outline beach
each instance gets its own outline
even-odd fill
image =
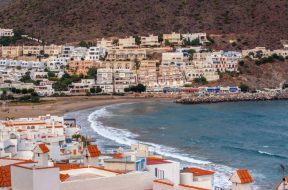
[[[0,103],[1,107],[0,112],[0,119],[2,120],[8,118],[36,117],[40,115],[44,115],[48,114],[55,115],[62,115],[66,113],[95,107],[110,105],[114,104],[134,102],[149,101],[153,100],[154,101],[158,101],[168,99],[170,99],[165,97],[161,98],[145,97],[121,96],[74,96],[72,97],[51,97],[43,98],[41,103]]]

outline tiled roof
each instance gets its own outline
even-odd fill
[[[124,155],[121,153],[115,153],[113,156],[114,159],[120,159],[124,158]]]
[[[65,163],[63,164],[54,164],[55,167],[59,167],[60,171],[70,170],[73,169],[77,169],[81,168],[80,164],[74,164],[66,163],[68,164]]]
[[[11,170],[10,165],[6,166],[0,166],[0,187],[10,187],[11,185]]]
[[[0,166],[0,187],[10,187],[11,185],[11,165],[14,165],[12,164],[8,165],[2,166]],[[33,161],[29,160],[12,159],[11,160],[19,160],[19,162],[15,164],[22,164],[29,163],[33,163]],[[0,158],[2,159],[6,159],[6,158]],[[9,160],[11,159],[7,159],[8,160]]]
[[[98,149],[97,145],[89,145],[88,144],[87,149],[89,153],[90,157],[99,157],[101,154],[100,150]]]
[[[38,145],[42,152],[42,153],[46,153],[49,152],[49,148],[43,143],[44,144],[40,144]]]
[[[238,176],[239,176],[241,183],[253,183],[254,181],[252,177],[247,169],[239,169],[236,171]]]
[[[147,160],[147,165],[152,165],[163,164],[172,163],[164,159],[155,157],[148,157]]]
[[[216,172],[211,171],[198,168],[184,168],[183,171],[186,172],[193,173],[195,177],[196,176],[203,176],[208,175],[212,175]]]
[[[68,174],[60,174],[60,181],[63,182],[69,178],[71,176]]]

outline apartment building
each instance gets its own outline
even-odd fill
[[[55,92],[55,91],[52,86],[53,84],[53,82],[46,79],[47,80],[42,80],[39,84],[39,85],[34,86],[34,91],[40,96],[52,96]]]
[[[158,36],[150,35],[148,36],[141,36],[141,45],[139,46],[144,47],[156,47],[160,46],[159,40]]]
[[[238,71],[238,63],[242,57],[241,53],[240,53],[233,51],[221,51],[217,52],[214,52],[208,55],[208,61],[211,61],[214,66],[215,64],[216,69],[222,72],[229,71]]]
[[[131,86],[132,85],[136,85],[136,75],[129,69],[98,69],[97,72],[97,78],[96,85],[100,87],[104,93],[112,93],[114,92],[119,93],[123,93],[125,88],[127,88]]]
[[[49,46],[23,46],[22,49],[23,52],[21,53],[25,56],[37,56],[41,54],[46,54],[50,56],[57,56],[61,54],[62,52],[63,47],[61,46],[51,45]]]
[[[85,60],[99,60],[105,58],[106,52],[106,50],[104,48],[100,47],[92,46],[94,47],[89,47],[89,48],[86,53],[85,58]]]
[[[206,81],[211,81],[218,80],[219,78],[219,76],[217,72],[216,65],[213,65],[211,61],[209,58],[211,55],[211,53],[194,53],[193,56],[193,61],[190,61],[186,63],[185,74],[185,76],[188,81],[192,81],[196,78],[203,76],[208,80]]]
[[[199,43],[202,44],[206,43],[208,42],[207,35],[206,33],[185,33],[187,34],[182,34],[183,40],[185,39],[191,41],[198,39],[199,39]]]
[[[133,70],[135,66],[135,65],[134,61],[105,61],[101,62],[99,67],[101,68],[112,69],[128,69]]]
[[[144,60],[142,61],[141,62],[140,67],[137,71],[137,77],[138,83],[140,83],[146,86],[146,91],[153,91],[153,87],[157,87],[157,65],[159,65],[159,60]]]
[[[97,46],[102,48],[107,49],[111,48],[115,45],[113,45],[113,40],[103,38],[99,40],[97,40]]]
[[[139,48],[135,49],[125,49],[113,48],[108,50],[107,60],[121,60],[125,61],[130,60],[134,60],[136,59],[141,60],[146,59],[146,50],[144,49]]]
[[[82,75],[80,74],[86,75],[90,68],[99,68],[100,64],[100,62],[99,61],[83,60],[72,60],[67,63],[68,65],[66,71],[67,73],[71,75],[75,74],[78,75]]]
[[[87,94],[85,93],[90,92],[90,88],[94,87],[95,85],[95,79],[81,79],[81,81],[76,83],[71,83],[73,84],[69,85],[69,90],[70,94]]]
[[[253,49],[242,50],[242,53],[243,57],[249,56],[250,58],[255,59],[259,59],[257,58],[272,56],[270,55],[277,54],[279,56],[283,56],[284,58],[288,56],[288,50],[284,45],[284,49],[271,50],[266,48],[267,47],[256,47]]]
[[[182,42],[181,38],[181,34],[179,33],[172,32],[171,34],[163,34],[163,39],[165,43],[166,39],[168,41],[172,44],[176,45],[180,45]]]
[[[133,48],[137,47],[136,42],[134,37],[130,36],[131,37],[124,38],[120,38],[118,42],[119,47],[124,48]]]
[[[8,29],[0,28],[0,38],[3,37],[10,37],[14,36],[14,32],[13,29]]]
[[[184,57],[183,53],[179,52],[168,52],[166,53],[162,53],[162,63],[160,64],[165,65],[175,65],[182,68],[185,67]]]
[[[159,67],[158,84],[158,86],[163,87],[179,87],[184,85],[185,79],[182,71],[178,66],[174,65],[165,65],[161,64]]]
[[[22,47],[20,46],[2,46],[1,49],[1,57],[4,58],[13,59],[18,57],[22,55]]]

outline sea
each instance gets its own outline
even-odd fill
[[[77,122],[82,128],[82,133],[88,136],[96,139],[97,145],[104,149],[111,149],[121,147],[126,147],[133,143],[142,143],[148,145],[151,151],[162,155],[168,159],[179,161],[185,167],[199,167],[215,171],[214,182],[215,187],[230,188],[229,176],[238,168],[245,168],[249,169],[255,181],[253,189],[269,190],[274,188],[282,178],[283,174],[280,165],[288,166],[288,101],[239,102],[220,103],[214,104],[182,105],[167,101],[152,101],[150,102],[141,102],[118,104],[73,112],[67,113],[65,118],[76,118]]]

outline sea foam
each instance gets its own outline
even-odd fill
[[[139,136],[125,129],[120,129],[104,125],[99,119],[102,118],[112,117],[114,115],[106,109],[112,107],[120,106],[120,104],[116,104],[118,105],[107,106],[97,110],[93,112],[88,116],[88,120],[91,124],[91,128],[98,134],[103,137],[113,141],[119,144],[129,146],[133,144],[139,143],[148,145],[150,150],[156,153],[164,156],[169,158],[178,160],[183,163],[184,166],[191,166],[200,167],[216,171],[214,178],[214,182],[215,186],[219,187],[226,188],[230,186],[229,177],[234,169],[224,165],[217,164],[207,161],[193,158],[187,154],[179,153],[179,150],[174,148],[149,142],[144,142],[134,139]]]

